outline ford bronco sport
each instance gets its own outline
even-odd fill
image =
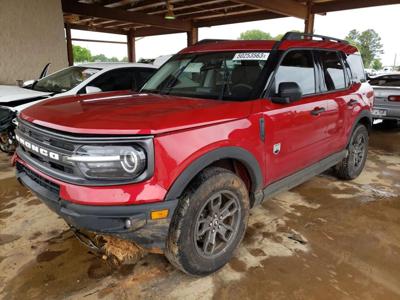
[[[340,179],[350,180],[360,175],[366,160],[374,92],[365,80],[362,62],[356,48],[341,40],[322,36],[287,33],[281,41],[202,41],[179,52],[151,77],[140,93],[114,92],[47,100],[21,112],[17,132],[19,145],[15,158],[18,179],[72,227],[132,241],[146,249],[161,248],[172,264],[190,275],[206,275],[218,270],[228,262],[245,234],[250,208],[281,191],[289,189],[333,167]]]

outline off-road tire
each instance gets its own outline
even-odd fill
[[[367,129],[365,125],[359,123],[356,127],[352,134],[348,148],[347,146],[348,154],[335,168],[337,177],[344,180],[352,180],[356,178],[360,175],[364,168],[367,157],[368,151],[369,134]],[[355,156],[355,148],[354,144],[361,136],[365,142],[363,150],[363,155],[362,159],[356,167],[354,162]]]
[[[172,265],[184,272],[193,276],[204,276],[212,273],[223,267],[231,258],[238,247],[244,236],[247,227],[249,212],[249,193],[243,181],[232,172],[226,169],[217,167],[208,167],[198,175],[186,189],[176,209],[172,218],[167,239],[165,255]],[[231,236],[230,243],[215,257],[205,257],[200,253],[196,239],[198,231],[197,221],[215,193],[223,193],[224,191],[233,195],[238,203],[237,224],[237,231]]]

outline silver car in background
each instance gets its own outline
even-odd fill
[[[374,119],[383,119],[386,124],[396,125],[400,119],[400,73],[391,73],[389,74],[384,74],[374,77],[370,78],[369,82],[373,88],[375,93],[375,100],[372,114]]]

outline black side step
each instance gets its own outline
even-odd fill
[[[289,190],[301,184],[322,173],[329,169],[337,164],[347,156],[348,152],[346,149],[342,151],[334,154],[304,169],[285,178],[273,183],[266,187],[263,191],[263,197],[260,202],[273,197],[281,192]]]

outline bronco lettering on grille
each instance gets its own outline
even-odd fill
[[[32,143],[17,135],[16,134],[16,139],[20,144],[38,154],[45,157],[48,157],[54,160],[60,160],[60,155],[54,152],[48,150]]]

